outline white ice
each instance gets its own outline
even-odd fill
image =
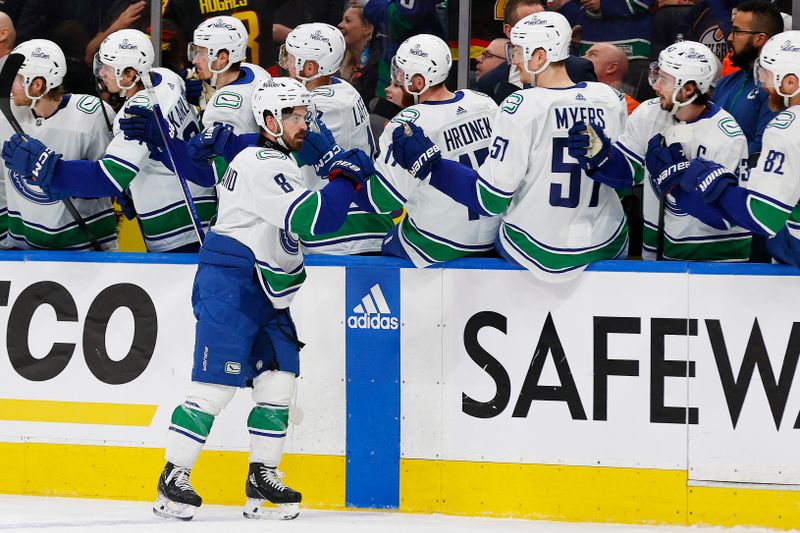
[[[638,526],[607,524],[579,524],[518,520],[407,514],[396,512],[333,511],[301,510],[301,516],[292,522],[244,520],[239,507],[204,505],[190,522],[164,520],[153,515],[148,502],[138,502],[0,495],[0,531],[93,533],[97,532],[120,533],[176,532],[191,533],[219,532],[232,533],[246,532],[293,533],[489,533],[497,532],[514,533],[760,533],[773,530],[750,528],[711,528],[663,526]]]

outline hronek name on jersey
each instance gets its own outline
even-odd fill
[[[397,317],[391,316],[391,310],[388,305],[379,284],[375,284],[365,296],[361,298],[361,303],[355,306],[352,311],[352,314],[347,317],[347,326],[352,329],[395,330],[399,328],[399,321]]]

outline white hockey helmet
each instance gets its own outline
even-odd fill
[[[187,54],[190,63],[197,53],[196,47],[203,47],[207,49],[208,69],[215,75],[227,71],[233,63],[244,61],[249,37],[247,30],[240,20],[231,16],[217,16],[204,21],[194,30],[193,41],[188,44]],[[212,69],[212,62],[218,58],[218,53],[223,50],[227,51],[229,58],[227,65],[219,70]]]
[[[24,56],[24,60],[18,72],[22,77],[22,82],[26,97],[31,100],[31,109],[37,101],[53,88],[62,84],[66,71],[66,60],[63,52],[58,45],[51,41],[43,39],[33,39],[22,43],[14,48],[13,53],[18,53]],[[38,77],[44,78],[45,88],[42,95],[35,97],[30,95],[28,86]]]
[[[406,91],[414,96],[415,100],[431,86],[444,82],[447,78],[452,65],[452,56],[448,46],[441,38],[428,34],[419,34],[406,39],[399,47],[391,62],[391,76],[395,84],[405,87]],[[416,75],[421,75],[426,85],[417,93],[411,89],[412,78]]]
[[[702,43],[691,41],[681,41],[671,45],[660,52],[658,61],[651,64],[650,78],[651,86],[655,84],[661,72],[671,75],[676,80],[672,95],[673,107],[670,113],[674,115],[679,109],[688,105],[696,99],[698,94],[705,94],[709,92],[717,78],[719,67],[719,62],[709,48]],[[677,103],[677,94],[687,82],[695,82],[698,92],[685,102]]]
[[[343,34],[339,29],[331,25],[323,23],[308,23],[299,25],[288,34],[285,44],[281,46],[279,54],[279,63],[282,68],[288,70],[290,54],[294,59],[294,67],[297,73],[297,77],[304,82],[323,76],[332,75],[338,71],[342,63],[346,47]],[[306,62],[311,60],[315,61],[319,67],[317,74],[308,78],[299,76]]]
[[[94,62],[94,75],[100,78],[100,70],[104,65],[114,69],[115,78],[121,94],[135,86],[136,82],[149,72],[154,60],[154,50],[149,37],[143,32],[133,29],[124,29],[111,33],[101,44],[99,50],[95,55]],[[122,77],[126,68],[133,68],[137,74],[130,86],[122,86]]]
[[[267,80],[262,80],[253,92],[252,101],[253,114],[257,125],[279,138],[283,135],[282,113],[284,109],[300,106],[311,107],[311,94],[302,83],[292,78],[286,77],[278,77]],[[270,112],[277,122],[279,128],[277,132],[267,129],[264,117],[264,112]],[[313,110],[309,109],[309,113],[313,113]]]
[[[531,77],[534,84],[536,75],[544,71],[551,63],[565,60],[570,55],[569,51],[572,35],[572,28],[564,16],[555,12],[539,12],[528,15],[517,22],[512,29],[506,51],[507,60],[510,64],[514,47],[521,48],[524,69]],[[546,62],[533,73],[528,68],[528,63],[537,49],[543,49],[546,54]]]
[[[783,79],[788,75],[794,75],[800,79],[800,31],[787,31],[773,36],[762,48],[759,59],[756,61],[754,73],[759,84],[763,86],[773,86],[778,94],[783,97],[785,107],[790,107],[790,99],[800,94],[800,88],[791,94],[783,94],[780,89]]]

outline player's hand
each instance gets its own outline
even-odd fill
[[[8,170],[22,176],[29,183],[40,187],[46,194],[50,195],[50,186],[57,162],[63,156],[54,152],[36,139],[29,137],[24,139],[15,133],[10,139],[3,144],[2,157]]]
[[[331,180],[342,178],[349,180],[357,191],[375,172],[372,159],[360,149],[352,149],[343,153],[341,157],[337,159],[332,163],[328,179]]]
[[[672,189],[680,184],[689,165],[680,143],[673,143],[668,147],[664,145],[664,137],[660,133],[650,139],[645,159],[650,181],[656,194],[660,197],[670,193]]]
[[[191,138],[187,143],[187,152],[192,161],[199,166],[207,164],[209,159],[218,156],[223,156],[227,145],[234,135],[232,126],[227,124],[216,124],[207,128],[199,134]]]
[[[200,106],[200,100],[203,90],[203,81],[199,79],[193,79],[189,78],[189,72],[186,68],[180,71],[180,76],[184,81],[185,87],[186,99],[191,105]]]
[[[436,162],[441,158],[441,151],[430,139],[421,128],[412,123],[404,123],[393,130],[393,143],[391,148],[394,158],[399,165],[418,179],[423,180],[427,178]]]
[[[335,160],[341,157],[344,151],[336,142],[332,133],[322,121],[318,120],[319,131],[318,133],[310,129],[307,132],[301,150],[295,154],[302,164],[313,165],[318,176],[323,177],[327,177],[330,171],[331,165]]]
[[[738,185],[738,177],[721,165],[703,158],[699,157],[693,160],[689,165],[684,178],[681,183],[682,187],[688,190],[694,189],[699,192],[706,203],[712,203],[721,195],[728,186],[734,185]]]
[[[593,123],[587,124],[582,121],[578,121],[568,130],[567,145],[569,155],[577,160],[582,169],[590,176],[608,160],[611,143],[601,126]]]
[[[126,140],[136,141],[141,142],[146,144],[151,153],[164,152],[165,150],[164,143],[155,113],[151,110],[144,107],[136,106],[131,106],[124,109],[125,114],[119,121],[120,128],[123,133]]]

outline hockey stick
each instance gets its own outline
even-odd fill
[[[0,110],[13,129],[23,140],[28,140],[20,125],[14,116],[11,107],[11,87],[25,58],[22,54],[16,53],[12,53],[7,57],[0,73]],[[95,251],[103,251],[103,249],[93,235],[85,222],[69,198],[63,198],[62,201],[70,215],[74,220],[90,242]]]
[[[155,115],[161,136],[174,173],[178,179],[183,195],[185,204],[189,212],[196,235],[200,244],[204,242],[205,234],[198,213],[186,180],[182,175],[186,171],[179,168],[175,154],[170,141],[169,127],[163,114],[156,95],[154,87],[148,73],[141,77],[149,98],[152,104],[152,110]]]

